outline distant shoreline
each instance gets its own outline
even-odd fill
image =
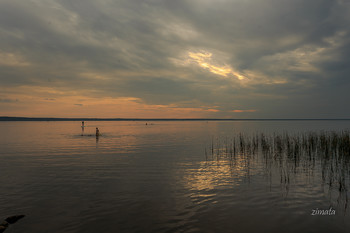
[[[350,121],[350,119],[346,119],[342,118],[338,119],[334,118],[327,119],[325,118],[321,119],[305,118],[298,118],[292,119],[294,118],[270,119],[265,118],[261,119],[257,118],[253,119],[233,119],[211,118],[56,118],[52,117],[48,118],[42,117],[10,117],[4,116],[0,117],[0,121]]]

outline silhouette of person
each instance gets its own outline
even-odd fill
[[[100,135],[99,129],[96,127],[96,137],[99,137]]]
[[[82,121],[82,127],[81,125],[82,131],[82,132],[81,136],[85,136],[83,135],[84,133],[84,121]]]

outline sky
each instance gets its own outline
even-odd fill
[[[0,116],[49,117],[151,118],[350,118],[350,0],[108,0],[0,0]]]

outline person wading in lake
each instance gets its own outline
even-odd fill
[[[84,121],[82,121],[82,127],[81,125],[82,131],[81,137],[82,135],[83,137],[84,131],[84,126],[85,128],[84,123]]]
[[[96,127],[96,137],[99,137],[100,135],[99,129]]]

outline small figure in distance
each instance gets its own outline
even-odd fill
[[[99,129],[96,127],[96,137],[99,137],[100,135]]]
[[[84,136],[84,129],[85,125],[84,127],[84,121],[82,121],[82,127],[81,125],[82,131],[82,132],[81,136]]]

